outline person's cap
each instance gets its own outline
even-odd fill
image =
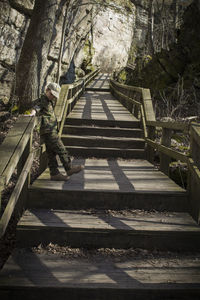
[[[59,98],[59,95],[61,88],[62,87],[58,86],[60,85],[54,82],[50,82],[52,83],[48,83],[46,87],[46,89],[50,89],[52,94],[57,98]]]

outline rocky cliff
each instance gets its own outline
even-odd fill
[[[14,77],[16,64],[18,60],[20,53],[21,48],[24,40],[28,25],[29,25],[30,13],[33,7],[33,1],[29,0],[23,1],[10,1],[2,0],[0,3],[1,14],[0,19],[0,51],[1,55],[0,60],[0,98],[4,98],[6,102],[5,97],[10,98],[11,89],[14,83]]]
[[[126,84],[146,87],[151,89],[152,95],[154,95],[156,99],[155,106],[160,107],[158,115],[163,116],[167,113],[166,108],[169,109],[168,115],[173,117],[177,116],[200,115],[200,43],[200,0],[194,0],[186,9],[183,16],[183,24],[177,32],[177,42],[170,45],[170,50],[164,49],[160,52],[155,54],[149,61],[140,61],[136,66],[135,70],[125,69],[119,77],[126,82]]]

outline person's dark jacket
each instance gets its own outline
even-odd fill
[[[46,95],[42,95],[41,97],[33,102],[34,109],[36,110],[38,116],[42,116],[41,117],[40,134],[44,134],[52,132],[57,132],[58,128],[57,127],[57,120],[54,111],[54,109],[56,102],[50,101]]]

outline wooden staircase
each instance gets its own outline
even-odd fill
[[[143,133],[140,121],[132,115],[118,102],[114,98],[109,92],[101,91],[96,91],[96,87],[91,87],[80,99],[70,115],[66,120],[66,124],[63,131],[62,139],[68,150],[71,155],[84,157],[111,158],[117,157],[126,158],[144,158],[145,155]]]
[[[17,248],[8,260],[0,274],[0,299],[55,299],[123,299],[200,299],[200,235],[200,229],[188,213],[187,192],[145,160],[145,145],[140,122],[129,113],[108,91],[108,77],[101,73],[88,87],[66,120],[62,138],[70,154],[74,156],[73,164],[84,164],[84,172],[73,175],[68,182],[54,182],[49,180],[49,173],[47,169],[30,187],[27,208],[18,225],[17,232]],[[62,173],[64,168],[60,167]]]

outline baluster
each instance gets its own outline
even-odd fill
[[[190,131],[190,154],[192,158],[193,159],[189,159],[189,165],[188,186],[189,200],[190,204],[189,206],[190,212],[191,214],[198,224],[200,224],[200,203],[199,199],[200,191],[200,129],[199,124],[193,124]]]
[[[169,176],[169,165],[171,161],[171,158],[167,155],[163,153],[160,153],[160,170],[165,173],[165,174]],[[171,142],[172,130],[167,128],[163,128],[162,130],[162,134],[161,143],[163,146],[169,147],[171,146]]]
[[[17,178],[19,177],[26,161],[30,152],[30,146],[28,141],[26,146],[20,158],[19,159],[17,166]]]
[[[134,116],[138,119],[140,119],[140,110],[139,106],[135,104],[134,109]]]
[[[155,154],[154,148],[149,145],[147,145],[146,152],[146,154],[147,160],[153,164],[154,164],[154,160]],[[148,126],[147,129],[148,138],[153,141],[155,140],[155,127],[153,126]]]
[[[0,176],[0,213],[1,211],[1,206],[2,192],[4,188],[5,184],[5,178],[2,176]]]

